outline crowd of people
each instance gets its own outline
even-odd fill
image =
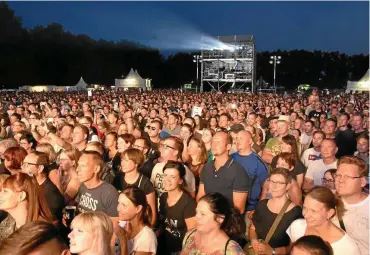
[[[316,254],[338,255],[353,254],[369,255],[369,94],[319,94],[317,90],[306,96],[299,94],[234,94],[185,92],[176,90],[162,90],[147,92],[106,90],[93,92],[91,97],[85,92],[44,92],[40,93],[18,92],[0,92],[0,255],[38,254],[123,255],[188,255],[291,254],[295,255]]]

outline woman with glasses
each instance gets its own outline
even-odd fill
[[[120,223],[120,227],[115,228],[115,233],[119,241],[120,250],[119,254],[124,255],[138,254],[147,255],[154,255],[157,251],[157,241],[155,233],[151,228],[151,221],[152,213],[151,208],[148,204],[147,198],[143,190],[132,185],[121,192],[118,199],[118,211]]]
[[[4,210],[11,216],[1,222],[1,224],[7,224],[7,229],[4,230],[10,235],[17,229],[29,222],[37,220],[43,220],[52,223],[52,216],[43,193],[35,178],[33,178],[24,173],[18,173],[8,177],[2,184],[0,192],[0,210]]]
[[[329,243],[332,247],[334,255],[351,254],[362,254],[354,240],[344,231],[333,224],[331,220],[336,214],[340,219],[344,212],[344,206],[342,201],[335,196],[331,190],[325,187],[313,187],[306,196],[303,206],[303,213],[304,219],[297,219],[290,225],[286,232],[293,243],[303,236],[314,235],[321,237],[325,241]]]
[[[157,215],[156,210],[156,201],[155,191],[153,186],[149,178],[138,172],[138,168],[142,165],[144,161],[144,157],[141,151],[133,148],[129,148],[121,154],[121,172],[124,174],[117,178],[116,179],[114,185],[119,192],[130,186],[134,186],[139,188],[143,190],[147,198],[148,203],[152,210],[152,216],[151,221],[152,227],[155,224]]]
[[[168,161],[163,169],[164,174],[163,177],[163,181],[166,192],[161,195],[160,200],[159,212],[161,223],[161,228],[163,235],[164,246],[165,250],[160,253],[162,254],[178,254],[182,248],[182,241],[187,231],[196,227],[195,213],[196,203],[194,199],[187,191],[185,177],[186,171],[182,163],[174,161]]]
[[[334,194],[336,193],[335,186],[335,181],[336,169],[329,169],[324,173],[324,177],[322,178],[322,182],[323,186],[331,190]]]
[[[304,165],[301,161],[299,157],[297,142],[294,137],[295,136],[289,135],[285,135],[287,136],[282,137],[281,152],[279,153],[291,153],[295,158],[295,163],[294,167],[291,171],[290,173],[293,179],[297,181],[299,187],[302,187],[304,176],[306,169]],[[275,156],[272,160],[271,164],[271,168],[275,168],[277,164],[278,156]]]
[[[72,149],[70,150],[63,150],[59,156],[59,161],[60,181],[60,185],[62,189],[62,194],[64,198],[66,205],[71,205],[76,204],[74,200],[77,196],[80,185],[80,183],[78,180],[76,170],[78,161],[81,155],[81,153],[77,150]]]
[[[4,166],[12,175],[21,172],[21,168],[23,161],[27,155],[27,151],[24,148],[20,147],[10,147],[5,151],[3,155],[4,159]]]
[[[269,190],[271,197],[270,199],[265,199],[260,201],[253,215],[252,223],[249,230],[249,237],[250,237],[253,249],[258,254],[287,254],[290,243],[290,238],[285,232],[293,221],[302,217],[302,212],[301,207],[288,200],[287,193],[291,186],[290,182],[291,178],[287,169],[281,168],[276,168],[271,171],[270,176],[268,180]],[[282,218],[279,224],[268,243],[261,242],[260,240],[265,240],[266,237],[277,216],[284,206],[286,202],[291,202],[284,213]]]

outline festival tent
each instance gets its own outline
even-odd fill
[[[363,77],[358,81],[348,81],[347,84],[346,93],[357,92],[355,91],[363,92],[361,91],[370,92],[370,88],[369,69]]]
[[[118,91],[119,88],[129,89],[130,88],[140,88],[144,90],[150,90],[151,86],[150,85],[150,79],[143,79],[136,70],[135,70],[131,68],[131,69],[127,76],[123,78],[124,77],[118,78],[120,79],[115,79],[115,87]]]
[[[79,82],[73,87],[77,90],[86,90],[88,85],[84,80],[81,76]]]

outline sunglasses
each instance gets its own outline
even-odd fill
[[[147,127],[146,125],[146,128],[152,130],[153,131],[157,129],[154,127],[152,127],[148,125]]]

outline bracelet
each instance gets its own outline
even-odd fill
[[[277,254],[275,252],[275,248],[273,248],[272,251],[272,255],[273,255]]]

